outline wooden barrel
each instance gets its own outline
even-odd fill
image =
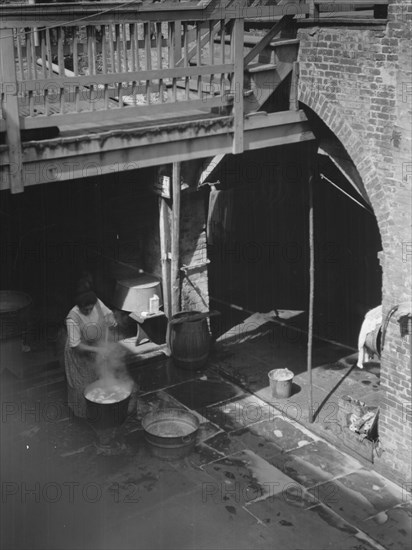
[[[186,369],[195,370],[200,370],[205,366],[210,350],[210,337],[207,320],[206,318],[198,318],[200,311],[190,311],[188,312],[180,312],[174,315],[170,324],[169,331],[169,345],[173,360],[176,366]],[[192,319],[195,315],[197,318]]]

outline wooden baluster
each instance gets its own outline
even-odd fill
[[[131,60],[131,69],[134,73],[136,70],[136,56],[135,37],[135,33],[136,29],[135,28],[135,24],[130,24],[130,28],[129,32],[130,36],[130,40]]]
[[[134,25],[135,29],[135,40],[136,60],[136,70],[139,71],[141,66],[140,60],[139,37],[139,24],[137,23]]]
[[[123,71],[128,73],[129,69],[129,64],[127,50],[127,24],[123,24],[122,27],[122,33],[123,55]],[[122,83],[120,83],[120,89],[119,100],[120,106],[124,106],[123,96]],[[127,87],[129,84],[129,82],[127,82]]]
[[[214,45],[214,28],[215,22],[213,21],[209,21],[209,62],[211,66],[213,66],[215,62]],[[212,97],[214,94],[214,75],[215,74],[211,73],[210,78],[210,84],[209,82],[210,90],[209,92]]]
[[[31,56],[33,64],[33,76],[36,81],[38,77],[37,65],[36,44],[36,38],[37,34],[35,33],[33,29],[30,31],[31,39]]]
[[[175,68],[175,51],[176,53],[175,44],[176,37],[175,28],[175,22],[169,22],[169,40],[168,38],[169,46],[169,50],[170,56],[169,58],[170,68]],[[172,77],[172,101],[176,103],[177,95],[177,79]]]
[[[184,66],[187,67],[189,66],[189,37],[190,39],[189,32],[189,25],[185,21],[184,26],[184,56],[183,54],[184,62]],[[185,84],[186,100],[190,100],[190,77],[186,75],[185,80]]]
[[[31,41],[32,39],[31,34],[31,30],[26,30],[25,38],[26,52],[27,76],[29,80],[33,79],[32,60],[32,54]],[[34,102],[33,91],[29,90],[28,94],[29,104],[29,116],[34,116]]]
[[[64,27],[58,27],[58,62],[59,74],[61,77],[65,77],[64,54]],[[64,87],[60,87],[60,113],[64,115],[65,109],[65,100]]]
[[[41,50],[42,68],[42,78],[45,79],[47,78],[47,74],[46,53],[46,35],[44,30],[40,30],[40,46]]]
[[[78,41],[77,28],[73,38],[73,72],[75,77],[79,76],[78,53]],[[80,113],[80,87],[75,85],[75,111]]]
[[[46,27],[45,31],[46,33],[46,46],[48,65],[48,77],[51,78],[53,77],[52,59],[51,42],[50,33],[50,29]]]
[[[150,23],[144,23],[144,41],[145,45],[146,65],[146,70],[151,70],[151,44],[150,27]],[[146,91],[145,89],[147,104],[151,104],[150,90],[151,86],[150,85],[150,80],[146,80],[146,87],[145,85]]]
[[[117,71],[118,73],[122,72],[121,46],[120,25],[116,23],[115,28],[116,51]],[[118,104],[120,108],[122,105],[122,83],[118,81],[117,86],[117,94],[119,102]]]
[[[114,25],[110,24],[108,25],[109,43],[110,58],[111,66],[111,73],[116,73],[115,66],[114,45],[113,40],[114,40],[113,33],[113,26]]]
[[[6,29],[0,28],[0,81],[7,84],[3,95],[2,108],[6,129],[6,138],[8,147],[9,163],[9,173],[11,193],[17,193],[22,192],[24,188],[23,171],[23,162],[20,131],[20,124],[18,98],[18,85],[15,61],[14,34],[13,29]]]
[[[221,58],[221,63],[225,65],[225,20],[221,20],[220,25],[221,25],[220,32],[220,38]],[[221,72],[220,83],[220,94],[223,95],[225,91],[225,74]]]
[[[124,72],[128,72],[129,71],[129,67],[127,51],[127,37],[126,30],[127,24],[123,24],[125,25],[122,25],[122,29],[123,49],[123,67]]]
[[[196,22],[196,48],[197,46],[196,55],[196,64],[199,68],[201,65],[201,54],[202,50],[201,43],[201,26],[200,22]],[[202,96],[202,76],[199,74],[197,77],[197,93],[200,100]]]
[[[237,154],[243,152],[244,148],[244,103],[243,99],[244,79],[244,19],[236,19],[234,25],[232,33],[231,42],[233,44],[234,64],[233,85],[234,83],[234,96],[233,113],[234,117],[233,126],[233,154]]]
[[[136,71],[136,35],[135,37],[136,31],[136,26],[134,23],[129,25],[130,48],[131,54],[131,71],[134,72]],[[132,97],[133,105],[137,105],[136,92],[137,83],[134,79],[132,82]]]
[[[117,72],[121,72],[122,70],[121,55],[121,48],[120,29],[120,25],[116,23],[115,28],[116,47],[117,67]]]
[[[88,57],[88,72],[89,76],[95,75],[95,56],[94,31],[94,27],[90,26],[86,26],[86,34]],[[92,83],[89,87],[89,106],[91,111],[95,111],[94,92],[94,87]]]
[[[174,52],[175,66],[177,63],[181,58],[182,56],[182,22],[180,21],[175,21],[174,24],[175,41],[174,42]]]
[[[27,76],[30,81],[33,77],[32,67],[31,52],[31,31],[27,29],[26,30],[25,38],[26,52]]]
[[[46,35],[44,30],[39,31],[40,43],[41,52],[42,66],[42,75],[43,79],[47,79],[46,51]],[[48,91],[45,87],[43,93],[45,114],[49,116],[49,108]]]
[[[159,23],[156,23],[156,32],[157,54],[157,67],[158,69],[162,69],[162,35],[161,22],[157,22]],[[160,102],[162,103],[164,102],[163,93],[163,79],[159,78],[159,94]]]
[[[24,69],[22,52],[21,37],[21,33],[20,29],[16,29],[16,40],[17,50],[18,64],[21,80],[25,80],[25,74]]]
[[[107,58],[107,51],[106,30],[106,26],[103,27],[102,38],[102,71],[103,75],[108,73]],[[109,107],[109,100],[108,83],[104,84],[104,108],[106,111]]]

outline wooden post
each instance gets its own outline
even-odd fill
[[[296,111],[299,109],[298,100],[298,86],[299,66],[298,62],[294,61],[291,76],[290,86],[289,105],[289,109],[292,111]]]
[[[6,128],[6,137],[9,153],[9,173],[11,193],[18,193],[23,192],[24,188],[23,179],[23,167],[18,104],[18,86],[15,62],[13,29],[0,29],[0,81],[2,82],[4,98],[3,103],[3,110]]]
[[[161,258],[162,278],[163,288],[162,286],[164,310],[166,317],[170,320],[172,316],[170,285],[171,278],[170,275],[170,245],[171,224],[170,222],[171,212],[170,201],[160,196],[159,201],[159,216],[160,248]]]
[[[234,45],[234,74],[233,79],[234,91],[233,89],[234,97],[233,113],[234,115],[233,150],[233,154],[243,153],[244,147],[244,103],[243,99],[244,83],[244,20],[242,19],[236,19],[234,25],[232,35],[232,42]]]
[[[171,294],[172,314],[176,314],[180,309],[180,274],[179,263],[180,257],[179,253],[180,239],[180,210],[181,188],[180,177],[181,179],[181,163],[178,162],[173,163],[172,184],[172,203],[171,250],[172,255],[171,262]]]
[[[312,375],[312,355],[313,333],[313,321],[314,299],[314,275],[315,271],[314,264],[314,234],[313,211],[313,182],[314,178],[313,174],[310,174],[309,181],[309,252],[310,256],[309,273],[310,282],[309,285],[309,300],[308,323],[308,334],[307,357],[307,367],[309,387],[308,404],[309,409],[308,414],[309,423],[312,423],[314,419],[313,408]]]

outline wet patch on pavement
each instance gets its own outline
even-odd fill
[[[205,417],[204,409],[208,406],[239,397],[244,393],[238,386],[222,380],[192,380],[167,389],[167,393],[189,408],[197,411]]]
[[[361,470],[335,480],[320,484],[314,487],[309,490],[314,496],[334,510],[345,519],[363,530],[364,520],[373,516],[377,516],[380,512],[384,512],[402,503],[402,490],[376,473],[365,470]]]
[[[385,546],[389,550],[403,550],[411,546],[412,542],[412,509],[411,504],[404,504],[393,508],[384,512],[381,512],[369,518],[362,523],[362,530]]]
[[[292,486],[296,485],[292,479],[287,476],[250,450],[244,450],[203,467],[206,472],[215,479],[220,495],[223,494],[236,502],[246,503],[267,498],[285,491]]]
[[[164,361],[139,367],[129,370],[132,377],[137,384],[141,394],[155,391],[169,387],[183,382],[201,377],[204,373],[193,371],[189,371],[175,367],[171,359]]]
[[[278,411],[260,399],[254,396],[248,395],[221,404],[209,406],[202,410],[202,414],[215,424],[219,426],[223,430],[227,432],[233,431],[253,425],[258,422],[266,420],[271,420],[280,415]]]
[[[342,476],[361,468],[362,466],[358,461],[341,453],[323,441],[318,441],[304,445],[289,452],[283,457],[279,457],[275,456],[269,461],[306,487],[310,487],[324,481],[331,480],[338,476]]]

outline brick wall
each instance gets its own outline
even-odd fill
[[[387,24],[373,27],[343,27],[335,26],[301,27],[297,33],[301,41],[299,56],[300,70],[299,99],[321,117],[342,143],[351,157],[361,176],[374,210],[381,235],[383,250],[381,261],[383,270],[382,299],[384,317],[388,314],[393,306],[405,301],[411,303],[411,271],[412,241],[410,220],[412,164],[411,159],[411,105],[412,101],[411,30],[412,6],[410,1],[390,1]],[[381,384],[385,395],[380,417],[380,438],[384,452],[377,463],[384,469],[388,469],[401,482],[411,481],[411,367],[410,362],[411,336],[401,337],[399,325],[393,315],[388,327],[381,365]]]

